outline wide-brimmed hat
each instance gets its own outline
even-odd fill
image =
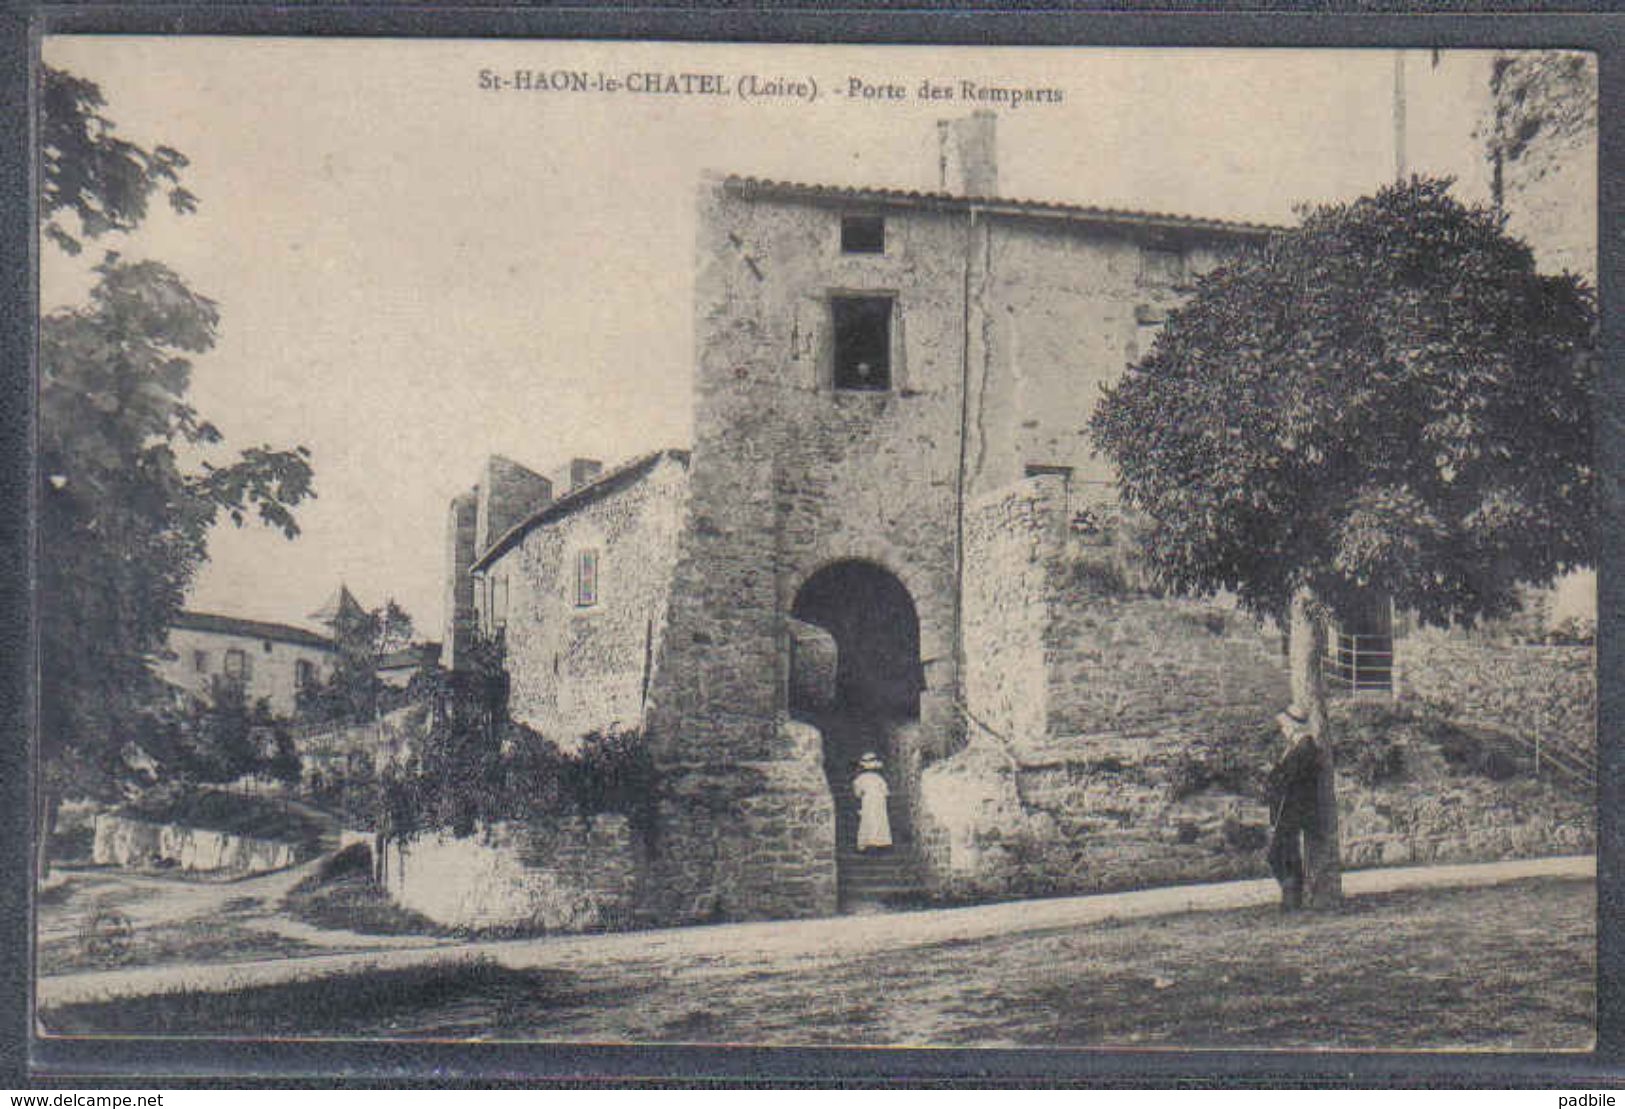
[[[1289,707],[1276,717],[1276,722],[1285,731],[1295,733],[1309,728],[1310,722],[1308,715],[1294,705]]]
[[[877,770],[883,768],[883,762],[877,753],[871,751],[865,753],[860,759],[858,764],[861,769],[872,770]]]

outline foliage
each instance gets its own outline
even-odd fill
[[[493,822],[525,819],[542,812],[588,816],[606,811],[641,816],[651,793],[652,767],[640,733],[611,730],[586,735],[568,752],[548,738],[509,719],[506,711],[509,686],[500,638],[476,637],[469,652],[473,663],[468,671],[424,673],[414,684],[432,703],[431,723],[423,742],[407,764],[385,769],[373,787],[374,825],[388,835],[409,836],[422,829],[447,828],[461,837]]]
[[[182,462],[220,444],[222,434],[187,402],[193,357],[213,347],[219,309],[158,261],[127,261],[111,251],[94,270],[97,279],[87,304],[49,314],[41,320],[38,467],[40,651],[40,738],[46,800],[63,792],[112,796],[163,743],[169,698],[154,669],[173,618],[206,554],[208,532],[222,513],[240,525],[252,514],[291,538],[299,533],[292,509],[313,493],[308,451],[254,447],[229,464]],[[42,214],[45,235],[71,252],[80,242],[56,221],[61,212],[75,212],[84,237],[131,230],[142,219],[149,194],[164,187],[177,211],[190,211],[196,201],[176,182],[186,159],[166,147],[149,151],[113,137],[96,85],[47,67],[42,78]]]
[[[83,243],[59,223],[56,215],[67,210],[76,215],[82,235],[94,238],[109,232],[127,232],[136,228],[146,216],[149,197],[161,188],[175,212],[190,213],[196,209],[197,198],[180,185],[180,172],[189,162],[175,149],[159,145],[150,151],[113,135],[117,125],[100,113],[106,102],[97,84],[45,65],[40,78],[41,211],[46,236],[71,255],[80,252]]]
[[[174,726],[179,734],[164,749],[170,753],[169,768],[181,777],[202,782],[229,782],[267,768],[279,747],[275,738],[279,731],[285,743],[292,742],[273,716],[265,698],[250,706],[242,683],[216,676],[208,699],[192,703]],[[264,745],[268,739],[271,745],[268,751]]]
[[[1596,323],[1591,292],[1576,278],[1538,276],[1528,247],[1504,234],[1498,216],[1452,199],[1448,181],[1415,178],[1356,201],[1314,209],[1301,224],[1200,279],[1192,301],[1173,313],[1152,351],[1105,395],[1091,422],[1097,444],[1116,464],[1126,500],[1148,514],[1147,556],[1162,581],[1182,592],[1232,591],[1253,611],[1279,617],[1302,587],[1341,616],[1377,590],[1430,624],[1468,623],[1512,610],[1519,581],[1540,582],[1591,560],[1595,516],[1592,419]]]
[[[172,786],[151,791],[125,805],[120,812],[133,818],[159,823],[168,823],[233,835],[279,840],[299,844],[306,854],[313,854],[320,845],[325,828],[301,808],[288,806],[280,799],[224,790]]]
[[[312,720],[356,723],[374,720],[387,706],[390,690],[377,674],[379,664],[385,656],[410,644],[414,630],[412,618],[391,598],[381,607],[366,611],[343,589],[331,627],[338,651],[334,666],[324,682],[297,690],[297,705],[301,716]]]

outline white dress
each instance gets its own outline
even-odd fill
[[[857,844],[859,849],[890,847],[892,843],[887,804],[889,788],[885,780],[878,772],[867,770],[859,773],[853,782],[853,791],[860,804]]]

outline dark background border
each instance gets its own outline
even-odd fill
[[[0,719],[9,722],[0,754],[0,1078],[8,1087],[334,1085],[511,1085],[538,1081],[572,1085],[954,1085],[1540,1087],[1625,1086],[1625,924],[1621,847],[1625,770],[1620,733],[1622,701],[1621,461],[1625,459],[1625,373],[1607,356],[1597,421],[1604,512],[1599,547],[1599,1042],[1595,1054],[1564,1055],[1194,1052],[1129,1052],[1101,1050],[638,1048],[559,1045],[33,1039],[28,1006],[30,819],[28,740],[32,709],[32,618],[29,568],[36,227],[32,206],[31,80],[38,36],[46,32],[485,38],[566,38],[1029,45],[1440,47],[1564,47],[1599,53],[1601,153],[1599,265],[1604,350],[1619,351],[1625,338],[1618,214],[1625,191],[1625,20],[1610,3],[1528,4],[1305,4],[1288,13],[1249,3],[1171,4],[1157,10],[1085,4],[1000,8],[899,3],[825,4],[767,10],[741,5],[664,4],[616,9],[598,3],[573,7],[229,4],[43,4],[26,2],[0,10],[0,313],[0,615]]]

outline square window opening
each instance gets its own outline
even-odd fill
[[[885,254],[885,229],[884,218],[877,216],[844,216],[841,223],[841,249],[843,253],[872,254]]]
[[[834,329],[834,359],[833,378],[834,388],[843,390],[884,391],[891,389],[891,324],[893,297],[857,297],[841,296],[831,300]]]
[[[1185,258],[1182,250],[1176,248],[1160,247],[1143,247],[1141,253],[1141,275],[1143,280],[1161,284],[1180,284],[1185,280],[1186,274]]]

